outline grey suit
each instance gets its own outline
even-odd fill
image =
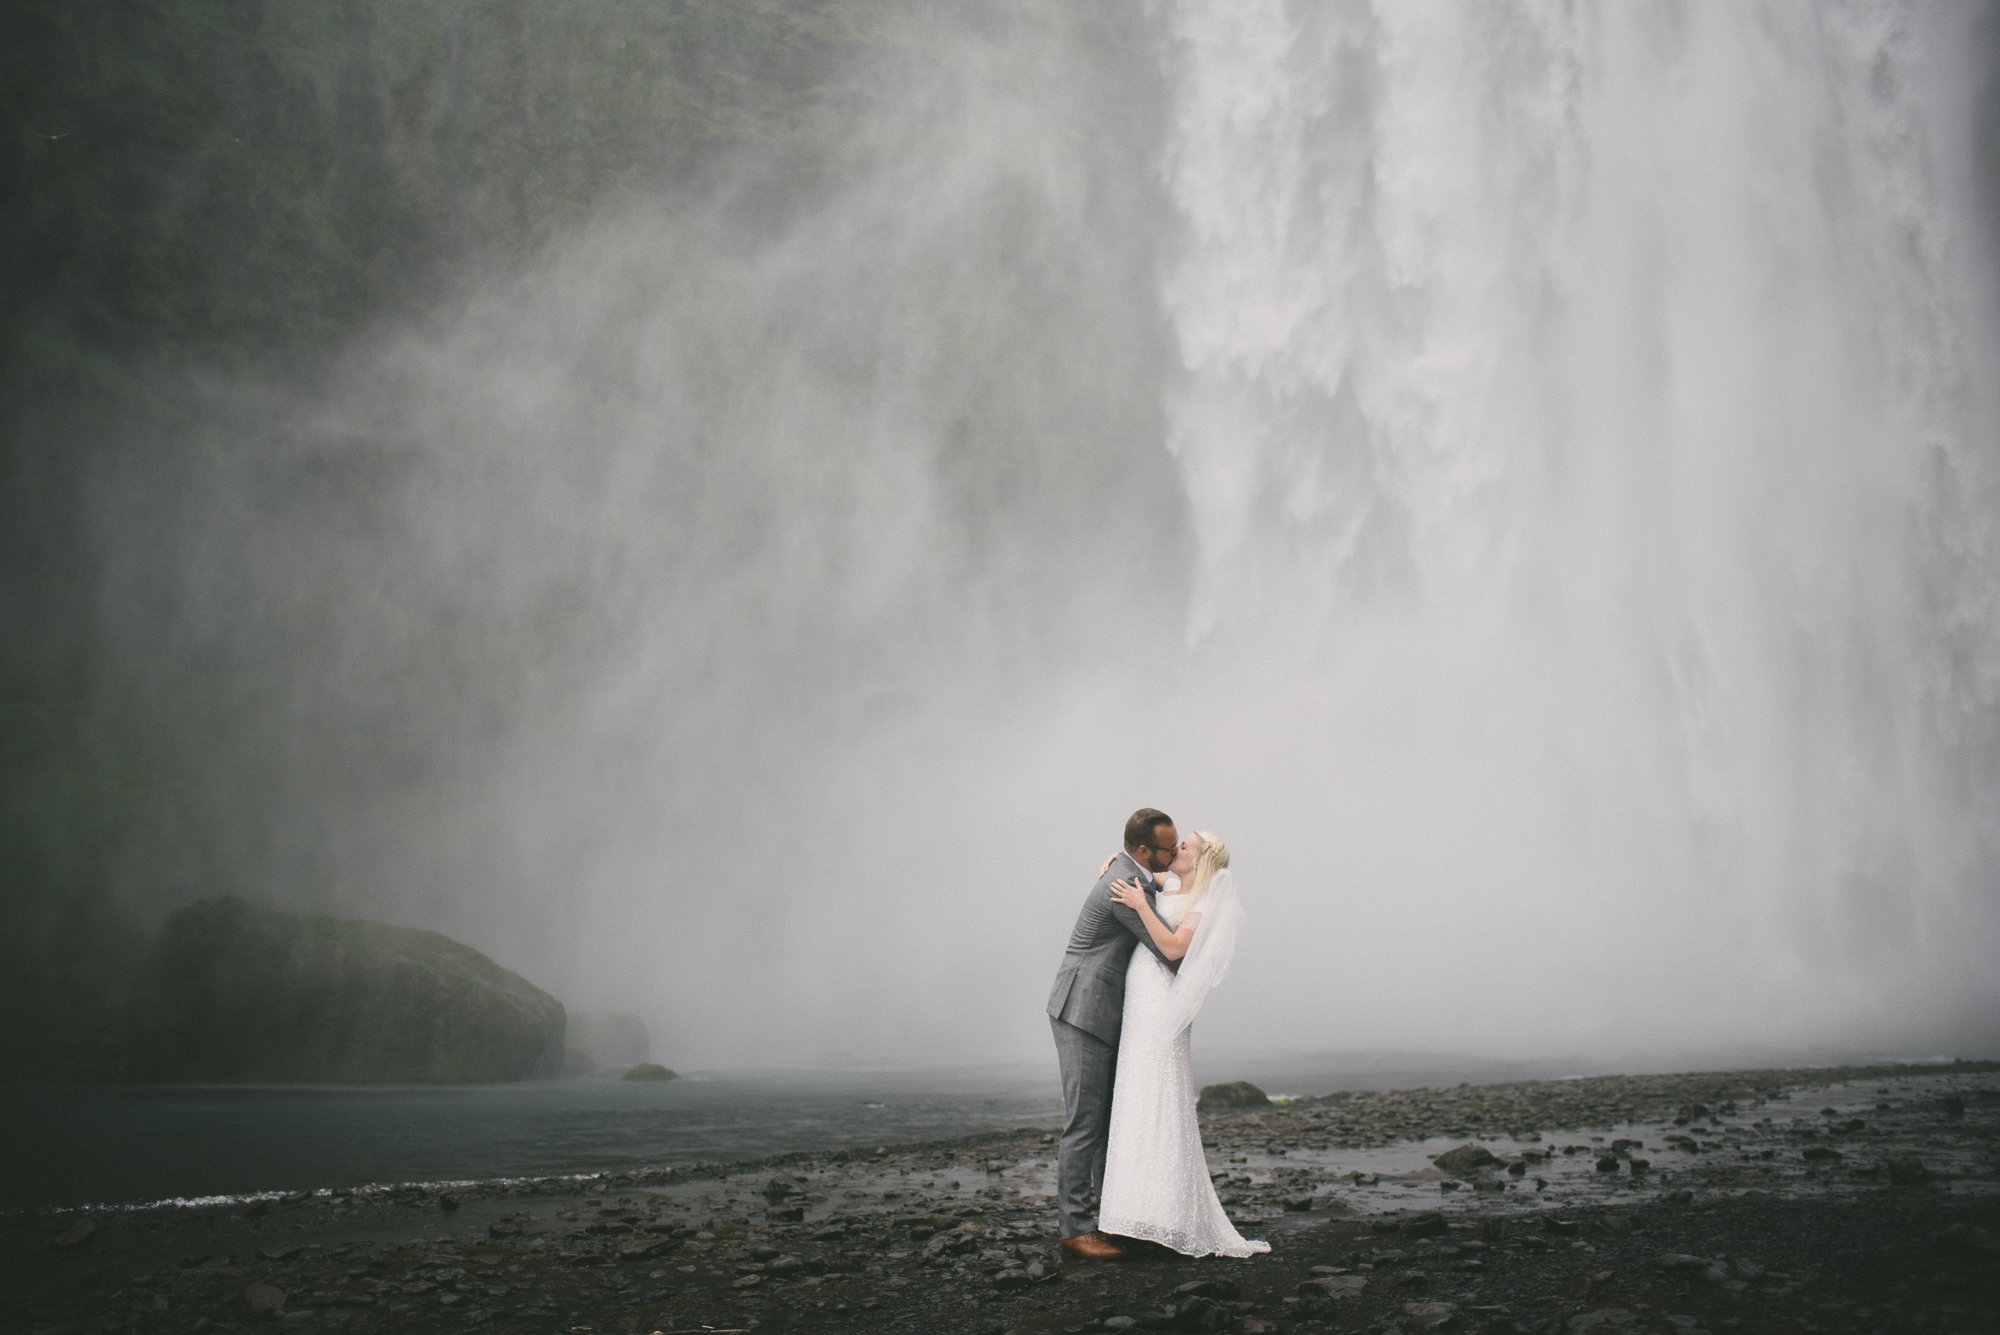
[[[1058,1206],[1064,1238],[1095,1229],[1095,1201],[1101,1190],[1127,967],[1135,947],[1143,945],[1171,968],[1176,967],[1150,938],[1136,910],[1111,900],[1111,883],[1121,879],[1145,881],[1148,902],[1153,900],[1157,887],[1129,854],[1121,852],[1090,892],[1072,931],[1047,1006],[1059,1055],[1066,1117],[1058,1152]]]

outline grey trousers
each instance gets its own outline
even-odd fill
[[[1093,1231],[1097,1227],[1096,1209],[1103,1182],[1116,1060],[1116,1047],[1073,1025],[1051,1017],[1060,1066],[1065,1116],[1057,1157],[1057,1190],[1061,1235],[1066,1238]]]

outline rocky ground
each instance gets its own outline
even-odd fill
[[[1068,1332],[1110,1330],[1582,1332],[2000,1332],[2000,1064],[1631,1077],[1351,1094],[1204,1115],[1210,1164],[1225,1201],[1248,1235],[1269,1238],[1273,1252],[1248,1260],[1192,1260],[1146,1249],[1117,1264],[1064,1264],[1052,1247],[1053,1136],[1038,1128],[947,1143],[588,1178],[290,1196],[210,1207],[0,1216],[0,1330],[30,1332],[319,1330],[361,1332]]]

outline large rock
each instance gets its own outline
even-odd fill
[[[1467,1143],[1433,1157],[1432,1162],[1442,1171],[1459,1176],[1468,1176],[1501,1164],[1501,1160],[1482,1145],[1475,1143]]]
[[[555,1074],[562,1060],[565,1014],[559,1001],[480,953],[433,931],[271,911],[232,897],[190,904],[168,917],[135,990],[133,1072],[146,1079],[334,1082],[487,1082]]]
[[[644,1022],[637,1015],[623,1011],[570,1012],[566,1040],[566,1046],[588,1057],[591,1071],[627,1068],[650,1061],[652,1055],[650,1036]]]
[[[1260,1088],[1246,1081],[1204,1086],[1199,1093],[1197,1106],[1200,1111],[1223,1108],[1260,1107],[1270,1106],[1268,1097]]]
[[[625,1071],[621,1078],[627,1081],[644,1081],[661,1082],[679,1079],[677,1073],[661,1065],[649,1062],[642,1062]]]

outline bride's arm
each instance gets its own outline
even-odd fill
[[[1114,883],[1111,893],[1114,901],[1135,911],[1160,954],[1171,962],[1183,957],[1192,941],[1198,916],[1191,913],[1190,920],[1177,930],[1168,928],[1147,901],[1143,891],[1135,882],[1121,880]]]

